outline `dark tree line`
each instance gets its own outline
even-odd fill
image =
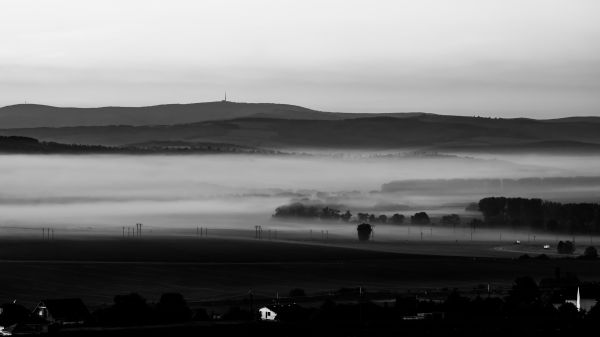
[[[350,221],[353,215],[349,210],[343,211],[339,210],[340,206],[326,206],[319,204],[307,204],[300,202],[295,202],[288,205],[284,205],[276,208],[273,217],[282,218],[302,218],[332,220],[340,220],[346,222]],[[405,220],[405,216],[401,214],[396,213],[391,216],[380,214],[358,213],[355,218],[359,222],[363,222],[383,224],[387,223],[392,224],[403,224]]]
[[[40,141],[34,138],[17,136],[0,136],[0,153],[17,154],[141,154],[149,154],[168,153],[181,154],[204,153],[228,153],[273,154],[285,154],[282,152],[256,148],[232,144],[220,143],[209,143],[171,144],[167,142],[145,145],[113,146],[74,144],[68,144],[53,142]]]
[[[385,224],[387,223],[392,224],[403,224],[405,220],[405,216],[401,214],[396,213],[388,217],[387,215],[381,214],[381,215],[365,213],[357,213],[357,220],[360,222],[365,222]]]
[[[154,304],[148,304],[143,297],[136,293],[114,296],[114,303],[110,306],[97,310],[93,314],[97,324],[104,325],[119,325],[117,326],[148,324],[186,322],[192,320],[208,320],[209,318],[205,311],[200,310],[196,312],[192,311],[182,295],[177,293],[166,293],[161,296],[159,302]]]
[[[353,215],[347,210],[343,213],[338,209],[333,207],[320,205],[306,205],[300,202],[296,202],[291,204],[277,207],[272,217],[285,218],[318,218],[326,220],[341,220],[347,222]]]
[[[295,202],[290,204],[281,206],[276,208],[273,217],[282,218],[304,218],[313,219],[336,220],[347,222],[351,220],[361,223],[403,225],[408,219],[412,225],[428,225],[432,224],[432,220],[426,212],[416,212],[407,219],[407,216],[397,213],[390,216],[383,214],[375,214],[363,212],[357,213],[355,219],[349,209],[344,212],[340,211],[341,206],[337,205],[331,205],[327,206],[316,203],[311,203]],[[455,226],[460,225],[462,220],[458,214],[443,215],[440,219],[440,224],[450,226]],[[476,221],[471,224],[477,226],[481,225]]]
[[[545,201],[541,199],[511,198],[499,197],[490,197],[479,200],[479,209],[483,214],[485,224],[491,226],[503,226],[508,225],[514,227],[530,227],[554,231],[589,233],[596,233],[600,232],[600,204],[588,203],[575,203],[563,204],[555,202]]]

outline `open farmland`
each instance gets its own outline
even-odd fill
[[[15,299],[23,303],[32,304],[42,298],[65,297],[80,297],[92,306],[110,303],[115,294],[138,292],[150,300],[155,300],[164,292],[175,291],[183,293],[190,301],[244,297],[251,288],[257,296],[271,297],[277,292],[284,294],[292,288],[300,287],[310,293],[361,286],[371,289],[398,291],[460,287],[469,289],[481,283],[490,283],[497,287],[508,287],[516,276],[529,275],[538,278],[551,276],[556,268],[575,273],[582,279],[597,279],[600,275],[599,262],[568,259],[532,260],[518,260],[509,256],[484,258],[378,252],[372,249],[356,249],[326,246],[317,242],[306,244],[260,240],[214,238],[156,238],[135,240],[78,238],[52,241],[3,239],[1,243],[0,266],[3,275],[0,281],[0,298],[6,301]],[[435,252],[440,243],[423,243],[420,249]],[[468,254],[470,247],[461,248]]]

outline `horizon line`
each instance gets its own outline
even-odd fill
[[[2,109],[18,106],[27,106],[25,105],[39,106],[62,109],[91,109],[114,108],[146,108],[173,105],[187,105],[215,103],[220,104],[262,104],[285,105],[298,107],[317,112],[337,114],[342,114],[357,115],[361,114],[380,115],[407,114],[417,114],[443,116],[475,118],[496,119],[512,120],[517,119],[542,120],[556,120],[572,118],[600,118],[600,116],[590,115],[573,115],[558,117],[542,118],[526,117],[522,116],[514,117],[505,117],[480,115],[474,114],[470,115],[452,114],[441,113],[421,111],[400,111],[378,112],[362,112],[340,111],[335,111],[319,110],[296,104],[271,102],[247,102],[226,100],[222,100],[178,103],[166,103],[146,105],[109,105],[89,106],[85,107],[79,106],[63,106],[38,103],[34,103],[26,101],[21,103],[10,104],[0,107]]]

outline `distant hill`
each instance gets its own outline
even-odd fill
[[[416,112],[381,114],[324,112],[287,104],[220,102],[176,104],[140,107],[65,108],[28,104],[8,106],[0,109],[0,135],[31,137],[47,142],[127,147],[132,144],[181,142],[190,143],[219,143],[266,148],[407,149],[430,151],[525,152],[600,153],[600,117],[574,117],[546,120],[539,120],[523,118],[509,119],[440,115]]]
[[[220,143],[199,143],[177,142],[156,142],[136,144],[125,146],[83,145],[77,144],[65,144],[53,142],[41,142],[34,138],[15,136],[4,137],[0,135],[0,154],[182,154],[225,153],[266,154],[283,154],[276,151],[259,149],[251,147]]]
[[[582,152],[597,152],[600,147],[600,134],[598,124],[587,121],[582,122],[567,120],[497,119],[417,114],[407,117],[369,117],[346,119],[297,120],[268,118],[245,118],[174,125],[150,126],[101,126],[46,128],[0,129],[0,135],[33,137],[45,141],[112,146],[121,146],[149,142],[194,142],[199,143],[214,142],[266,148],[327,148],[350,149],[421,149],[429,151],[444,150],[458,151],[462,150],[523,152],[556,151],[569,153]]]
[[[92,126],[125,125],[137,126],[148,125],[174,125],[216,120],[226,120],[246,117],[292,119],[329,120],[356,118],[371,116],[368,114],[357,114],[324,112],[293,105],[268,103],[248,103],[226,102],[210,102],[186,104],[171,104],[141,107],[110,107],[88,108],[56,107],[43,105],[29,104],[12,105],[0,108],[0,127],[5,128],[64,127],[73,126]],[[416,115],[413,113],[392,115],[399,117]]]

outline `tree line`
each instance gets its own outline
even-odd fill
[[[300,202],[295,202],[290,204],[277,207],[273,216],[277,218],[302,218],[332,220],[338,220],[346,222],[353,220],[360,223],[381,224],[390,224],[401,225],[408,221],[412,224],[419,225],[427,225],[432,224],[432,218],[425,212],[417,212],[409,217],[402,214],[396,213],[391,215],[381,214],[376,214],[363,212],[359,212],[355,215],[349,210],[341,211],[342,206],[336,205],[324,205],[316,203],[307,204]],[[442,216],[439,220],[441,225],[460,225],[462,220],[458,214],[450,214]]]
[[[479,208],[483,215],[485,225],[494,226],[528,227],[546,230],[567,232],[574,233],[596,233],[600,232],[600,204],[590,203],[570,203],[564,204],[535,198],[531,199],[523,198],[489,197],[480,200],[478,204]]]
[[[53,142],[40,141],[36,138],[17,136],[0,136],[0,153],[13,154],[128,154],[135,155],[168,153],[173,154],[212,153],[234,153],[283,155],[284,153],[279,151],[256,148],[234,144],[220,143],[201,143],[179,144],[160,143],[154,144],[143,144],[123,146],[90,145],[80,144],[68,144]]]

